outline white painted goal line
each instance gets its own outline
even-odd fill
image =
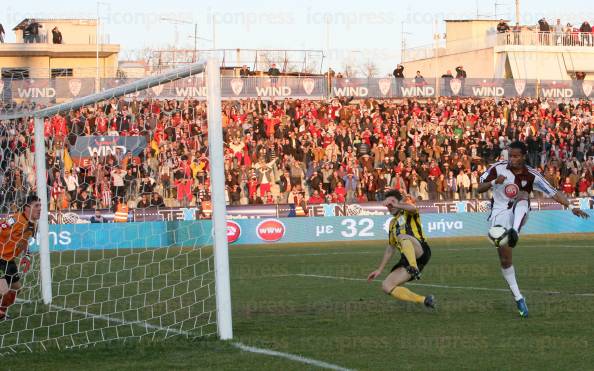
[[[293,354],[276,351],[268,349],[249,346],[239,342],[235,342],[230,345],[242,351],[282,358],[292,361],[310,365],[320,368],[341,371],[355,371],[350,369],[322,361]],[[50,308],[57,310],[64,311],[83,316],[87,318],[91,317],[109,322],[113,322],[125,325],[133,325],[148,329],[157,330],[166,332],[166,337],[170,333],[177,335],[181,335],[189,337],[194,335],[190,332],[151,324],[145,321],[127,321],[122,319],[86,312],[51,304]],[[32,301],[23,299],[17,299],[17,302],[32,304]]]
[[[345,371],[349,371],[351,370],[340,366],[317,360],[297,355],[265,349],[248,346],[241,343],[233,343],[234,346],[243,351],[244,351],[271,356],[279,357],[325,369]]]
[[[282,253],[273,253],[258,255],[230,256],[230,260],[251,259],[255,258],[278,257],[293,257],[316,256],[348,255],[360,255],[377,254],[377,251],[343,251],[341,252],[331,252],[309,253],[292,253],[288,254]],[[451,252],[487,250],[491,250],[495,251],[494,247],[462,247],[458,248],[434,248],[433,251],[444,252],[442,251]],[[565,245],[567,244],[559,245],[554,245],[555,247],[568,248],[594,248],[594,240],[592,245]],[[531,247],[538,247],[543,245],[541,244],[527,243],[519,246],[521,248],[522,246]],[[386,244],[378,241],[378,246]]]
[[[509,289],[467,286],[458,286],[434,284],[412,283],[408,282],[406,285],[414,286],[429,287],[449,289],[456,289],[467,290],[482,291],[505,292],[509,292]],[[367,281],[367,279],[362,278],[346,277],[322,275],[306,274],[288,274],[272,276],[270,277],[307,277],[312,278],[327,279],[351,281]],[[565,295],[594,297],[594,293],[569,293],[569,294],[558,291],[528,290],[523,289],[522,292],[528,292],[545,294],[550,295]],[[376,280],[373,282],[381,282],[381,280]]]

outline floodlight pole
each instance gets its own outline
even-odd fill
[[[207,62],[207,91],[208,113],[208,134],[211,184],[213,207],[212,219],[214,240],[215,286],[218,333],[221,340],[228,340],[233,338],[232,322],[229,264],[227,235],[226,218],[225,179],[224,173],[223,140],[222,126],[220,65],[217,57],[211,55]]]
[[[438,31],[438,27],[437,20],[435,20],[434,23],[434,52],[435,56],[434,73],[436,96],[437,97],[439,97],[440,88],[439,73],[438,69],[439,61],[438,62],[439,56],[439,44],[440,36]]]
[[[96,94],[99,90],[99,37],[99,26],[100,28],[99,9],[100,5],[97,1],[96,8],[97,13],[96,20],[96,37],[95,41],[96,47],[96,67],[95,86],[95,92]]]
[[[192,62],[195,63],[197,58],[197,25],[195,22],[194,27],[194,53],[193,57]]]
[[[520,0],[515,0],[515,15],[516,25],[519,25],[520,23]]]

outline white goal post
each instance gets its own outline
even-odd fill
[[[221,88],[219,62],[216,58],[209,58],[207,66],[207,80],[208,124],[209,150],[211,165],[211,182],[213,206],[213,212],[212,216],[214,237],[215,281],[216,293],[217,321],[219,336],[223,341],[233,338],[232,325],[231,301],[226,216],[224,157],[221,110]]]

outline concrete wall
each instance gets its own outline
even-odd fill
[[[92,77],[92,78],[96,77],[96,58],[57,58],[52,58],[50,62],[52,68],[73,68],[73,76],[79,78]],[[104,58],[99,58],[99,74],[101,78],[106,78],[115,77],[118,66],[118,54],[114,54]]]
[[[64,68],[69,68],[73,69],[73,77],[83,78],[96,76],[96,59],[92,57],[52,57],[47,56],[19,56],[21,57],[12,56],[4,57],[0,56],[0,66],[3,68],[29,68],[31,78],[49,78],[51,75],[51,69]],[[118,53],[99,58],[100,78],[110,78],[116,76],[118,64]]]
[[[449,69],[455,77],[455,68],[460,65],[464,66],[469,78],[491,78],[494,74],[494,48],[484,49],[442,56],[437,59],[437,66],[435,58],[425,59],[403,63],[405,70],[405,77],[412,78],[417,70],[420,70],[422,75],[427,78],[431,77],[435,77],[437,67],[437,76],[439,77]]]
[[[120,66],[119,70],[124,73],[127,78],[141,78],[146,77],[149,73],[147,69],[143,66],[123,66],[125,67]]]
[[[29,74],[31,78],[48,78],[50,69],[50,60],[49,56],[25,56],[17,57],[11,56],[13,57],[0,57],[0,66],[3,68],[29,68],[30,71]]]
[[[446,20],[446,42],[471,39],[484,39],[489,32],[493,32],[499,22],[498,20],[480,20],[458,21],[450,21]]]

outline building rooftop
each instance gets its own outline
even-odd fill
[[[503,20],[505,22],[510,22],[510,20],[498,18],[496,19],[486,19],[482,18],[484,19],[447,19],[443,21],[448,22],[498,22]]]
[[[0,57],[27,57],[38,56],[61,57],[87,57],[92,58],[96,56],[96,45],[90,42],[86,44],[63,44],[41,43],[6,43],[0,44]],[[102,44],[99,45],[99,56],[104,57],[119,53],[121,47],[117,44]]]

